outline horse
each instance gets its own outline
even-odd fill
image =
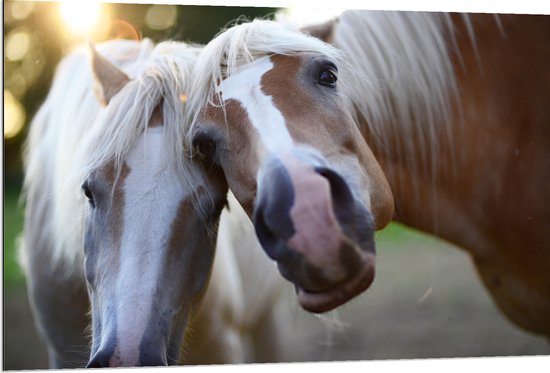
[[[110,41],[72,52],[59,65],[49,94],[32,122],[25,150],[25,172],[24,191],[26,206],[23,241],[18,254],[26,275],[29,298],[39,335],[46,341],[51,368],[167,365],[181,362],[194,363],[242,362],[244,351],[240,340],[243,308],[241,291],[234,253],[225,247],[215,250],[219,216],[226,203],[227,184],[220,170],[188,157],[185,148],[185,101],[191,67],[199,49],[182,43],[166,42],[155,45],[146,39],[140,42],[125,40]]]
[[[188,114],[192,122],[188,139],[201,159],[223,169],[231,191],[254,223],[259,240],[269,257],[275,260],[282,275],[296,286],[299,303],[305,310],[323,313],[340,305],[367,289],[374,277],[374,231],[385,226],[393,214],[393,201],[389,184],[334,87],[334,78],[340,55],[336,49],[319,40],[287,29],[275,23],[258,21],[229,29],[208,43],[202,50],[194,67]],[[306,61],[302,67],[298,57],[287,56],[293,52],[303,54]],[[308,85],[302,88],[295,80]],[[302,101],[302,106],[290,105]]]
[[[550,260],[549,249],[550,205],[546,196],[550,190],[550,115],[545,102],[550,93],[550,43],[550,18],[541,16],[348,11],[335,20],[298,29],[282,22],[259,20],[237,25],[219,34],[201,52],[193,70],[192,90],[197,93],[189,102],[189,139],[199,157],[223,169],[231,190],[254,223],[259,240],[268,256],[277,262],[280,273],[295,286],[299,304],[310,312],[324,312],[342,305],[367,289],[374,278],[375,254],[372,232],[385,226],[392,219],[440,237],[465,249],[470,254],[482,280],[500,309],[512,322],[533,333],[550,336]]]

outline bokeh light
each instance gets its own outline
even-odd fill
[[[9,90],[4,90],[4,138],[9,139],[17,136],[22,129],[25,122],[25,111],[23,107],[19,101],[15,98]]]
[[[5,55],[9,60],[13,61],[17,61],[22,59],[27,53],[29,49],[30,43],[30,39],[29,34],[25,31],[16,31],[9,34],[6,41],[5,48]]]
[[[146,24],[150,29],[157,30],[163,30],[173,26],[176,22],[177,8],[173,5],[152,5],[147,11],[145,19]]]
[[[5,76],[4,85],[8,87],[13,96],[19,99],[24,96],[26,92],[28,87],[27,80],[23,73],[18,69],[7,76]]]
[[[109,38],[114,39],[122,39],[137,40],[141,40],[141,36],[139,31],[134,25],[124,20],[116,19],[111,22],[110,29]]]
[[[27,18],[32,12],[34,9],[34,4],[35,3],[31,2],[17,1],[19,2],[13,2],[11,5],[11,13],[12,17],[16,20],[23,20]]]

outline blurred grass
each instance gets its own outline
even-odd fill
[[[19,188],[9,184],[4,186],[4,237],[3,235],[4,243],[4,287],[12,287],[23,284],[24,278],[19,265],[16,259],[16,241],[23,229],[23,211],[18,202],[20,193]]]
[[[402,224],[396,222],[392,222],[382,230],[375,233],[375,240],[378,246],[380,244],[385,244],[385,246],[395,244],[400,244],[406,242],[413,242],[424,241],[428,240],[433,239],[432,236],[426,234],[416,230],[407,227]]]

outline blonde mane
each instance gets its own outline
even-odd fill
[[[132,79],[111,101],[107,107],[101,108],[93,93],[91,65],[87,51],[82,48],[70,54],[59,65],[49,95],[32,122],[28,140],[25,147],[25,157],[26,173],[24,185],[24,194],[33,211],[40,214],[44,226],[39,235],[52,246],[53,262],[70,275],[81,271],[83,260],[82,244],[86,202],[80,187],[86,176],[109,161],[114,161],[117,167],[134,145],[147,126],[153,112],[158,105],[162,105],[163,125],[166,148],[179,169],[190,183],[200,178],[200,174],[193,171],[183,153],[183,145],[187,131],[183,104],[180,96],[186,94],[189,74],[199,49],[182,43],[166,42],[155,46],[147,39],[140,42],[123,40],[109,41],[97,46],[97,50],[125,72]],[[21,258],[24,266],[25,258]]]
[[[294,55],[304,53],[310,53],[323,54],[336,61],[342,63],[341,53],[335,48],[316,38],[303,34],[297,29],[289,25],[273,21],[257,19],[251,22],[237,25],[221,32],[203,48],[193,70],[193,82],[191,86],[192,95],[188,102],[188,113],[191,123],[195,122],[200,110],[209,104],[213,104],[219,85],[223,79],[232,74],[240,67],[262,57],[272,55]],[[188,134],[192,135],[194,125],[192,123]]]
[[[397,138],[406,139],[415,135],[419,143],[418,148],[423,149],[416,159],[403,159],[412,167],[424,167],[430,172],[433,167],[434,155],[440,145],[436,139],[441,130],[449,132],[448,125],[453,103],[459,104],[455,76],[451,59],[456,44],[450,15],[433,13],[370,11],[347,11],[337,19],[331,46],[313,37],[301,33],[297,26],[284,22],[257,20],[232,27],[222,32],[203,49],[193,71],[194,79],[191,90],[193,94],[188,103],[188,111],[192,123],[196,121],[198,112],[208,104],[213,104],[217,89],[221,81],[241,66],[258,58],[274,54],[290,55],[304,53],[321,53],[338,61],[340,73],[339,88],[349,110],[358,122],[365,122],[382,150],[396,152],[398,156],[412,153],[388,143],[386,139],[389,131],[400,134]],[[468,17],[463,17],[473,42],[473,28]]]
[[[435,182],[435,165],[439,148],[452,147],[450,124],[452,114],[461,115],[460,104],[452,58],[461,58],[456,46],[453,23],[449,14],[437,13],[372,11],[346,11],[336,20],[331,46],[299,31],[296,24],[292,26],[287,22],[257,20],[232,27],[222,32],[203,49],[193,71],[194,79],[192,86],[193,95],[188,102],[190,122],[195,123],[200,110],[208,104],[213,104],[217,89],[221,81],[241,66],[263,56],[275,54],[290,55],[304,53],[320,53],[336,60],[339,66],[339,90],[349,111],[358,123],[365,123],[373,140],[380,150],[392,157],[396,157],[407,166],[427,174]],[[462,18],[475,51],[475,39],[473,26],[468,16],[464,14]],[[190,135],[195,127],[191,124]]]
[[[438,149],[442,146],[439,135],[442,130],[449,140],[452,105],[460,107],[456,80],[451,57],[455,52],[459,59],[452,22],[449,14],[409,12],[365,11],[347,11],[340,16],[334,32],[334,44],[345,53],[347,61],[354,67],[352,71],[345,71],[339,81],[342,93],[348,98],[349,109],[359,123],[366,123],[374,139],[384,152],[394,154],[409,167],[422,167],[424,171],[433,174]],[[473,30],[468,17],[463,17],[473,41]],[[387,137],[404,140],[397,144],[388,144]],[[411,146],[420,152],[401,148]],[[415,153],[415,158],[404,158]],[[451,141],[446,141],[446,146],[450,146]]]

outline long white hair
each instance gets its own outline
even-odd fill
[[[183,153],[186,129],[184,104],[180,98],[186,94],[190,71],[199,49],[182,43],[167,42],[154,45],[146,39],[140,42],[124,40],[108,41],[97,46],[97,50],[127,74],[131,80],[111,101],[107,107],[102,108],[93,92],[92,68],[87,51],[83,47],[64,58],[57,69],[51,89],[46,100],[32,121],[24,153],[25,168],[24,195],[32,209],[26,213],[40,215],[42,231],[37,234],[51,246],[53,263],[60,266],[69,274],[82,270],[83,256],[82,247],[85,206],[86,202],[80,187],[86,176],[95,169],[112,159],[117,165],[134,145],[147,126],[154,109],[161,104],[164,119],[165,143],[178,167],[189,180],[200,177],[190,166]],[[20,250],[22,266],[25,266],[24,250]]]
[[[370,11],[347,11],[340,16],[333,35],[335,45],[345,53],[347,60],[353,68],[350,72],[353,76],[342,76],[340,87],[344,95],[348,97],[348,105],[358,121],[367,124],[370,132],[383,151],[395,153],[408,167],[422,167],[429,173],[433,172],[434,157],[438,150],[441,131],[449,138],[453,104],[460,108],[457,85],[452,59],[453,55],[460,58],[457,50],[452,21],[449,14],[437,13]],[[393,138],[406,139],[398,144],[389,144],[386,140],[391,132]],[[473,31],[469,17],[463,16],[473,41]],[[400,148],[400,146],[414,146],[416,151]],[[416,158],[406,157],[414,153]],[[413,144],[412,137],[419,143]]]

